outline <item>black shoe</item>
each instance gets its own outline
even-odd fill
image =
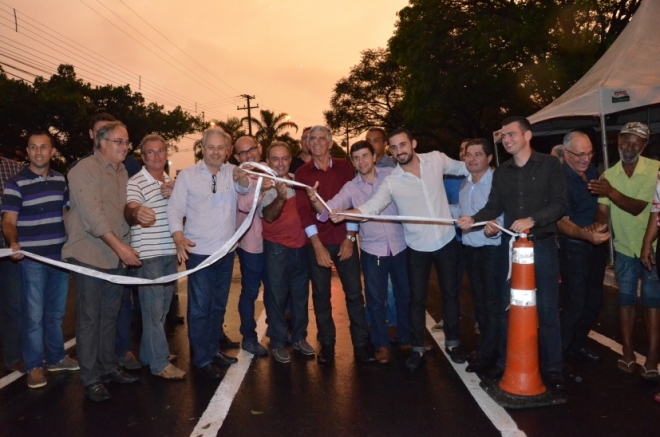
[[[335,348],[334,344],[321,344],[321,348],[317,356],[317,359],[320,364],[330,363],[334,360]]]
[[[220,341],[220,348],[223,349],[230,349],[239,348],[241,343],[233,341],[228,337],[225,335]]]
[[[452,348],[446,347],[445,351],[446,351],[450,358],[454,363],[461,364],[466,362],[466,357],[460,346],[456,346]]]
[[[598,355],[584,347],[581,348],[576,350],[574,350],[570,351],[571,354],[577,357],[578,357],[591,361],[598,362],[602,361],[602,357]]]
[[[468,363],[472,363],[477,357],[477,350],[473,351],[468,354],[467,353],[466,359]]]
[[[497,382],[502,379],[504,372],[504,368],[499,367],[495,366],[482,373],[477,373],[481,380],[488,384]]]
[[[359,346],[354,348],[355,355],[358,360],[364,362],[371,362],[375,361],[374,351],[370,344]]]
[[[485,373],[490,367],[490,365],[477,359],[475,359],[466,367],[465,371],[469,373]]]
[[[214,356],[213,357],[213,363],[218,366],[229,366],[237,362],[238,360],[237,358],[228,356],[221,352],[219,352]]]
[[[412,371],[416,370],[421,364],[423,361],[424,355],[418,352],[413,352],[409,358],[407,359],[405,364],[408,369]]]
[[[99,382],[95,383],[91,384],[84,387],[84,392],[87,397],[95,402],[99,402],[111,399],[111,394],[107,390],[103,384]]]
[[[548,372],[545,376],[546,382],[549,387],[558,390],[565,390],[565,383],[564,378],[561,372],[557,371]]]
[[[198,367],[199,371],[206,377],[210,379],[218,379],[222,378],[222,373],[217,369],[213,363],[210,363],[202,367]]]
[[[139,377],[131,375],[119,369],[115,369],[115,370],[101,377],[101,383],[107,383],[114,382],[122,384],[127,384],[137,382],[139,379]]]

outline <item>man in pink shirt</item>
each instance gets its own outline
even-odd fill
[[[255,309],[255,304],[263,278],[264,264],[262,229],[262,220],[255,214],[252,224],[240,240],[236,251],[239,257],[242,287],[238,307],[241,322],[240,327],[240,332],[243,337],[241,348],[257,356],[268,356],[267,349],[259,344],[256,332]],[[252,162],[259,162],[261,155],[261,146],[251,136],[242,136],[236,142],[234,148],[234,157],[239,163]],[[256,183],[253,183],[249,192],[244,195],[239,195],[236,222],[238,229],[245,220],[251,208],[255,194]],[[262,185],[262,192],[268,189],[272,186],[270,179],[265,179]]]

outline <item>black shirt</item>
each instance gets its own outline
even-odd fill
[[[573,223],[580,227],[585,227],[593,223],[598,207],[598,198],[590,193],[587,187],[587,182],[578,174],[565,162],[562,165],[565,178],[567,192],[568,206],[566,214]],[[599,173],[591,162],[585,173],[586,181],[597,180],[599,177]]]
[[[568,204],[566,193],[564,175],[558,158],[533,151],[524,167],[518,167],[512,158],[505,162],[494,172],[492,188],[486,206],[472,217],[476,222],[492,220],[504,213],[504,227],[508,229],[515,220],[532,217],[536,223],[530,233],[539,236],[558,232],[556,222],[565,214]]]

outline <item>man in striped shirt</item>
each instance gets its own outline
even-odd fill
[[[142,264],[136,271],[138,278],[152,279],[175,273],[177,269],[176,248],[167,223],[167,204],[173,188],[173,183],[164,171],[168,156],[165,141],[160,135],[152,134],[144,137],[140,144],[140,152],[145,164],[141,171],[129,179],[127,186],[127,204],[124,211],[125,220],[131,225],[131,247],[137,251]],[[140,360],[149,366],[152,374],[167,379],[183,379],[186,373],[168,362],[169,349],[164,330],[164,324],[177,282],[166,283],[138,287],[142,314],[143,328],[140,351]]]
[[[61,250],[66,238],[63,220],[63,213],[68,197],[65,176],[49,168],[50,160],[55,151],[51,136],[46,132],[36,132],[28,137],[27,153],[31,163],[6,183],[2,200],[2,230],[12,251],[16,252],[22,249],[55,260],[61,260]],[[19,253],[12,255],[13,260],[21,260],[22,290],[22,313],[23,359],[28,376],[27,383],[30,388],[44,387],[47,383],[44,373],[44,360],[49,371],[79,370],[78,362],[65,355],[62,326],[68,290],[69,276],[67,271],[30,259]]]

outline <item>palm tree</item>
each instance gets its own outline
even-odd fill
[[[260,110],[260,120],[253,117],[245,117],[240,121],[250,123],[256,127],[257,131],[255,135],[257,141],[261,144],[264,151],[275,140],[286,140],[290,138],[284,130],[291,128],[298,132],[298,126],[293,122],[289,121],[289,116],[285,113],[276,114],[268,110]]]
[[[220,126],[225,132],[231,136],[233,143],[242,136],[248,135],[247,134],[243,127],[242,121],[235,117],[229,117],[226,121],[216,120],[211,120],[205,127],[214,126]],[[195,163],[203,159],[201,147],[201,140],[196,140],[193,146],[195,157]]]

